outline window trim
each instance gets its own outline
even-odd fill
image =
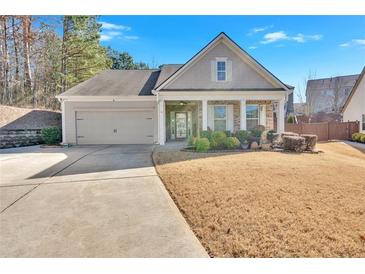
[[[228,109],[227,105],[221,104],[214,104],[213,107],[213,130],[215,130],[215,121],[218,120],[224,120],[226,125],[226,129],[224,130],[227,130],[228,124]],[[215,107],[224,107],[225,109],[225,118],[216,118],[215,115]]]
[[[246,104],[246,125],[248,124],[247,121],[257,120],[258,122],[257,126],[258,125],[260,125],[260,104]],[[257,106],[257,110],[258,116],[257,118],[250,118],[252,117],[248,118],[247,115],[248,115],[247,108],[249,106]]]
[[[223,57],[217,57],[216,59],[216,63],[215,67],[216,69],[216,73],[215,77],[217,82],[226,82],[227,80],[228,75],[227,72],[227,58]],[[224,62],[225,64],[225,69],[224,71],[225,75],[225,79],[223,80],[219,80],[218,78],[218,74],[219,72],[223,72],[222,70],[218,70],[218,62]]]

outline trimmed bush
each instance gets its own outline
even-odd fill
[[[191,136],[190,135],[187,142],[188,144],[188,146],[193,147],[195,147],[196,143],[196,139],[198,138]]]
[[[41,131],[41,135],[44,142],[48,145],[53,145],[58,144],[61,142],[62,134],[62,130],[58,127],[57,127],[53,126],[55,127],[51,127],[43,128]]]
[[[365,134],[361,134],[360,141],[360,142],[365,143]]]
[[[235,136],[237,137],[241,144],[243,144],[249,141],[248,140],[248,139],[250,135],[250,132],[246,130],[240,130],[236,132]]]
[[[196,151],[201,152],[206,152],[208,151],[210,147],[210,143],[208,139],[209,138],[197,138],[196,143]]]
[[[228,149],[232,149],[237,148],[240,146],[240,141],[235,137],[227,137],[225,144],[225,145]]]
[[[200,132],[200,138],[207,138],[210,142],[211,140],[211,136],[212,132],[207,130],[204,130]]]
[[[227,137],[225,133],[226,132],[220,131],[213,131],[211,135],[211,139],[210,144],[212,148],[224,148]]]
[[[306,146],[304,137],[296,136],[284,136],[282,137],[283,141],[283,146],[284,150],[291,151],[301,152],[305,150]]]
[[[316,145],[317,141],[317,135],[304,134],[300,136],[304,138],[305,138],[305,143],[306,147],[305,150],[309,151],[313,151]]]
[[[226,137],[232,137],[233,136],[231,131],[229,130],[227,130],[225,131]]]
[[[253,129],[251,130],[250,131],[250,136],[258,138],[260,138],[263,131],[259,129]]]
[[[365,143],[365,134],[361,133],[353,133],[352,135],[352,139],[353,141]]]
[[[294,124],[294,117],[293,116],[289,116],[287,120],[287,123]]]

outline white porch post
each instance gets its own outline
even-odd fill
[[[65,103],[64,99],[62,99],[61,104],[61,113],[62,117],[61,115],[62,121],[62,144],[66,144],[66,129],[65,112]]]
[[[285,130],[285,112],[284,108],[285,104],[285,100],[283,99],[282,99],[278,102],[277,121],[277,132],[280,133],[284,132]]]
[[[202,130],[207,130],[208,119],[207,115],[208,116],[207,100],[202,100]]]
[[[246,130],[247,126],[246,121],[246,101],[245,99],[241,99],[240,102],[240,129],[242,130]]]
[[[158,103],[158,131],[159,143],[160,145],[164,145],[165,143],[165,137],[166,133],[165,126],[165,102],[164,100],[160,100]]]

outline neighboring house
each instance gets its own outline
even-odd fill
[[[323,113],[334,113],[339,114],[355,83],[359,75],[349,75],[347,76],[341,76],[328,78],[309,80],[307,81],[306,96],[306,100],[308,111],[309,116],[322,112]]]
[[[356,83],[346,101],[342,110],[343,118],[344,121],[360,121],[360,126],[359,131],[365,134],[365,67],[364,67]]]
[[[306,113],[306,103],[294,103],[294,114],[297,115],[305,115]]]
[[[272,129],[276,126],[278,132],[283,132],[286,114],[285,105],[294,88],[283,83],[241,48],[224,33],[221,33],[187,62],[181,65],[162,65],[158,70],[110,70],[103,72],[57,96],[61,102],[63,131],[63,143],[76,144],[165,144],[166,141],[186,139],[190,136],[198,136],[201,130],[228,130],[233,132],[242,129],[252,129],[259,125],[263,125],[268,129]]]

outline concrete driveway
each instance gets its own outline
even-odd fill
[[[0,150],[0,257],[208,257],[206,252],[192,232],[165,189],[156,173],[151,160],[152,146],[123,145],[119,146],[84,146],[68,148],[47,148],[31,147]]]

